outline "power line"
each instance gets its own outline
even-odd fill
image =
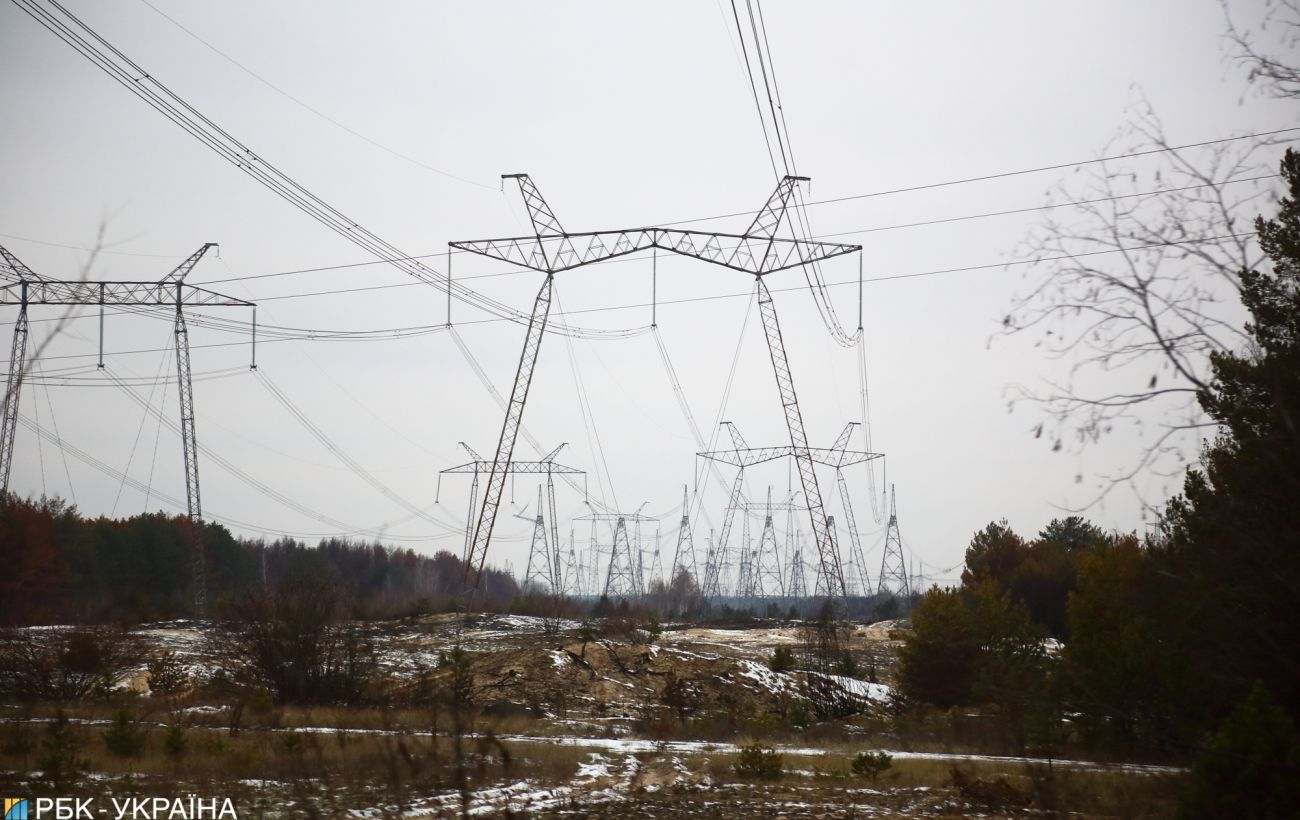
[[[148,0],[141,0],[141,2],[186,34],[257,81],[318,117],[357,138],[391,155],[424,169],[448,178],[481,188],[495,191],[495,186],[477,182],[427,164],[379,142],[355,130],[317,109],[281,88],[247,67],[160,9]]]
[[[1252,236],[1254,232],[1250,231],[1176,242],[1162,242],[1085,252],[946,268],[866,278],[862,281],[867,284],[880,282],[920,278],[957,273],[965,273],[1037,264],[1162,247],[1171,247],[1213,242]],[[751,297],[753,292],[718,294],[656,301],[658,305],[688,304]],[[587,308],[567,311],[567,315],[601,313],[628,310],[641,310],[651,306],[649,302],[634,303]],[[494,316],[489,318],[463,320],[456,322],[457,326],[489,324],[512,320]],[[191,349],[199,349],[242,346],[247,342],[193,344]],[[162,352],[161,348],[151,348],[112,352],[104,355],[127,355]],[[63,354],[65,355],[42,357],[47,360],[92,358],[95,354]],[[413,326],[412,330],[435,333],[445,329],[446,325]],[[857,286],[857,278],[826,283],[826,287]],[[804,291],[803,285],[768,289],[773,293]],[[302,297],[331,294],[335,291],[297,294]],[[354,290],[374,290],[391,286],[371,286]],[[279,341],[292,341],[291,337],[267,340],[267,344]],[[227,332],[236,332],[233,326]],[[238,332],[247,332],[242,326]]]
[[[528,317],[508,305],[456,282],[450,277],[412,258],[324,201],[204,115],[102,37],[56,0],[13,0],[28,15],[149,106],[250,177],[322,225],[381,260],[391,264],[417,280],[453,293],[460,301],[513,322],[527,325]],[[624,338],[648,331],[648,326],[642,329],[609,331],[565,326],[557,322],[549,325],[550,332],[596,338]]]
[[[1300,126],[1297,126],[1172,146],[1155,148],[1079,161],[1068,162],[956,179],[810,201],[807,205],[822,205],[954,186],[1089,165],[1227,143],[1239,140],[1261,138],[1300,131]],[[668,222],[656,223],[659,228],[698,222],[752,215],[753,211],[742,211]]]
[[[1279,174],[1265,174],[1208,183],[1159,189],[1081,200],[1071,200],[1040,205],[860,228],[813,235],[809,238],[819,240],[962,222],[1004,216],[1024,214],[1158,195],[1184,192],[1218,186],[1255,182],[1280,178]],[[344,263],[206,280],[200,286],[249,281],[388,264],[387,260],[368,260],[359,262]],[[530,270],[510,269],[456,277],[462,281],[532,274]],[[88,251],[95,249],[0,233],[3,237],[31,243]],[[264,297],[260,301],[294,298],[304,295],[324,295],[356,292],[356,289],[341,289],[317,294],[292,294]],[[446,255],[447,250],[404,257],[404,261],[417,261]],[[671,225],[745,215],[741,213],[665,223]],[[642,257],[628,256],[609,260],[602,264],[616,264],[642,261]],[[171,259],[181,258],[175,255],[118,252],[125,255]],[[368,289],[408,287],[420,283],[404,282],[387,285],[372,286]],[[802,209],[843,199],[801,202]],[[470,253],[453,249],[452,254]],[[32,323],[52,320],[30,319]],[[259,329],[274,327],[270,325],[259,325]],[[127,311],[113,311],[108,316]],[[1006,175],[1032,172],[1018,171]],[[888,192],[861,196],[883,195]],[[945,184],[961,184],[956,181]],[[3,326],[12,322],[0,322]]]
[[[818,240],[854,235],[858,235],[1037,212],[1174,193],[1179,193],[1212,187],[1281,178],[1277,173],[1232,179],[1217,183],[1206,183],[1081,200],[1073,200],[1030,207],[984,212],[821,234],[811,237]],[[415,335],[432,330],[434,326],[414,326],[364,330],[342,330],[298,328],[259,323],[259,334],[270,336],[281,330],[295,334],[297,338],[309,337],[313,341],[331,340],[336,336],[344,340],[352,340],[351,335],[372,334],[377,337],[384,334]],[[379,260],[241,276],[234,276],[205,282],[203,286],[383,264]],[[270,301],[416,286],[415,282],[398,283],[302,293],[295,293],[266,297],[258,301]],[[462,280],[533,274],[530,270],[513,269],[463,276]],[[130,313],[153,313],[149,308],[134,308],[107,312],[108,316]],[[628,256],[610,260],[605,265],[643,261],[640,257]],[[57,317],[47,318],[30,318],[29,323],[58,321]],[[426,254],[415,258],[429,258],[440,254]],[[0,326],[12,325],[14,322],[0,322]]]

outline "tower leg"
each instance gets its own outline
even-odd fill
[[[188,338],[188,333],[180,303],[180,293],[178,284],[175,326],[175,339],[178,379],[180,422],[186,482],[187,516],[189,521],[196,617],[202,619],[207,617],[207,590],[206,567],[202,529],[202,516],[198,464],[197,443]]]
[[[832,598],[844,598],[845,584],[838,550],[826,519],[826,514],[818,484],[777,316],[770,292],[760,275],[757,279],[758,300],[766,337],[801,483],[808,506],[822,575],[826,578],[826,594]]]
[[[536,297],[498,445],[489,475],[465,570],[467,586],[477,587],[503,492],[534,368],[550,310],[553,277],[549,273]],[[469,583],[472,574],[474,583]]]
[[[26,289],[24,284],[22,302],[14,329],[6,390],[4,398],[2,428],[0,428],[0,491],[8,492],[16,430],[21,387],[24,376],[27,354],[28,327]]]
[[[717,542],[711,547],[711,559],[706,562],[705,581],[703,587],[703,593],[706,597],[715,599],[721,596],[721,586],[720,579],[726,560],[726,546],[736,511],[739,507],[741,490],[743,486],[744,471],[742,467],[736,476],[724,515],[722,530]]]

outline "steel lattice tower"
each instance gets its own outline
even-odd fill
[[[679,570],[686,570],[697,584],[702,580],[699,575],[690,521],[689,495],[685,484],[683,490],[683,501],[682,512],[669,582],[675,580]]]
[[[562,443],[536,461],[511,461],[502,472],[502,476],[513,474],[546,475],[546,493],[551,519],[550,534],[543,539],[551,544],[551,549],[543,555],[548,568],[546,574],[552,590],[560,590],[566,585],[561,566],[558,542],[558,527],[555,510],[554,476],[584,475],[584,496],[585,492],[585,471],[555,462],[555,458],[568,443]],[[472,552],[472,536],[477,509],[476,501],[480,485],[480,475],[491,473],[492,465],[463,441],[458,443],[472,458],[471,462],[444,469],[439,472],[435,501],[440,497],[441,480],[444,475],[455,474],[472,474],[469,502],[464,559],[467,561]],[[537,518],[544,518],[542,502],[538,502]]]
[[[802,555],[802,537],[801,533],[796,532],[794,546],[791,555],[787,588],[788,595],[793,598],[802,598],[807,597],[806,577]]]
[[[730,435],[735,449],[697,453],[697,457],[734,466],[738,468],[722,523],[722,530],[706,568],[706,582],[702,591],[706,597],[716,598],[721,595],[725,585],[720,576],[727,563],[728,540],[735,514],[745,507],[742,497],[744,470],[748,467],[784,458],[795,457],[797,462],[797,448],[791,445],[757,448],[749,446],[735,425],[729,421],[723,423]],[[831,448],[807,448],[806,455],[810,463],[824,465],[840,471],[847,467],[880,458],[881,454],[847,449],[848,434],[853,426],[849,425]],[[827,569],[841,567],[838,549],[831,537],[837,555],[834,561],[818,562],[816,595],[820,596],[845,597],[842,572],[829,574]]]
[[[179,430],[182,442],[186,487],[188,539],[190,543],[196,617],[203,619],[207,613],[207,578],[201,502],[189,339],[184,314],[185,307],[233,306],[255,308],[255,304],[184,283],[186,277],[215,243],[206,243],[159,281],[59,281],[34,273],[6,249],[0,246],[0,304],[19,304],[19,314],[15,327],[0,433],[0,490],[8,491],[21,388],[27,364],[28,305],[78,305],[100,307],[100,353],[99,368],[103,368],[104,311],[106,306],[175,307],[173,325],[179,397]]]
[[[449,246],[534,270],[545,274],[530,319],[483,501],[474,529],[466,575],[481,570],[488,549],[536,361],[550,311],[554,274],[644,250],[661,250],[698,259],[754,276],[758,301],[780,399],[811,520],[819,559],[831,586],[828,594],[841,598],[845,591],[838,553],[826,524],[824,509],[775,306],[763,277],[775,272],[861,251],[861,246],[777,237],[796,186],[808,178],[785,176],[742,235],[658,227],[576,233],[566,232],[527,174],[512,174],[502,177],[517,181],[533,226],[533,236],[452,242]]]
[[[549,557],[550,551],[547,542],[547,533],[544,515],[542,511],[543,493],[541,486],[538,487],[537,512],[533,519],[534,525],[522,588],[525,592],[534,590],[539,577],[545,581],[549,591],[556,591],[555,574]]]
[[[771,497],[771,487],[768,486],[767,500],[764,524],[751,566],[752,584],[752,593],[754,597],[784,597],[785,593],[780,556],[774,527],[773,508]]]
[[[888,593],[892,595],[901,594],[907,596],[911,594],[911,586],[902,547],[897,518],[895,490],[892,484],[890,490],[890,511],[880,573],[878,579],[878,594]]]
[[[637,559],[630,544],[626,527],[626,519],[620,515],[615,523],[611,555],[603,593],[612,600],[617,597],[631,599],[639,597],[640,591],[637,585]]]

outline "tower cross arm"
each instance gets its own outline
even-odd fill
[[[183,283],[165,282],[115,281],[62,281],[42,279],[26,281],[27,304],[63,305],[176,306],[178,287],[182,306],[234,306],[253,307],[254,303]],[[12,282],[0,286],[0,304],[16,304],[22,301],[22,283]]]
[[[560,272],[654,248],[751,274],[762,275],[858,252],[862,246],[758,235],[657,228],[631,229],[450,242],[450,247],[542,272]]]
[[[842,468],[882,458],[885,454],[834,448],[809,448],[810,456],[815,463],[837,468]]]
[[[518,474],[529,474],[584,475],[586,471],[549,461],[531,461],[525,462],[510,460],[507,472]],[[477,472],[482,473],[490,471],[492,463],[486,460],[476,460],[467,463],[443,469],[439,474],[468,474]]]
[[[793,447],[787,445],[777,447],[757,448],[704,452],[697,453],[698,457],[739,467],[746,467],[795,455]],[[883,457],[883,454],[833,448],[808,448],[809,456],[814,463],[839,468],[851,466]]]

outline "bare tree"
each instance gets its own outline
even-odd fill
[[[1300,98],[1300,66],[1296,65],[1294,56],[1300,46],[1300,0],[1264,0],[1264,11],[1257,25],[1251,28],[1242,28],[1234,20],[1227,0],[1221,0],[1227,29],[1228,56],[1231,61],[1246,68],[1248,81],[1269,96],[1284,98]]]
[[[1196,401],[1196,391],[1206,385],[1209,352],[1241,349],[1249,343],[1243,328],[1239,273],[1263,262],[1251,224],[1276,185],[1277,140],[1267,137],[1222,140],[1193,146],[1176,146],[1170,143],[1154,110],[1143,100],[1120,135],[1103,155],[1116,158],[1082,167],[1053,191],[1042,222],[1025,240],[1027,257],[1041,260],[1027,271],[1024,289],[1013,297],[1000,336],[1034,336],[1034,345],[1064,366],[1059,375],[1036,387],[1010,387],[1011,406],[1028,401],[1044,414],[1033,430],[1055,449],[1080,450],[1119,433],[1139,436],[1138,456],[1118,469],[1101,475],[1083,508],[1099,501],[1118,486],[1129,486],[1142,498],[1146,478],[1165,477],[1160,498],[1169,491],[1168,477],[1180,477],[1210,425]]]

